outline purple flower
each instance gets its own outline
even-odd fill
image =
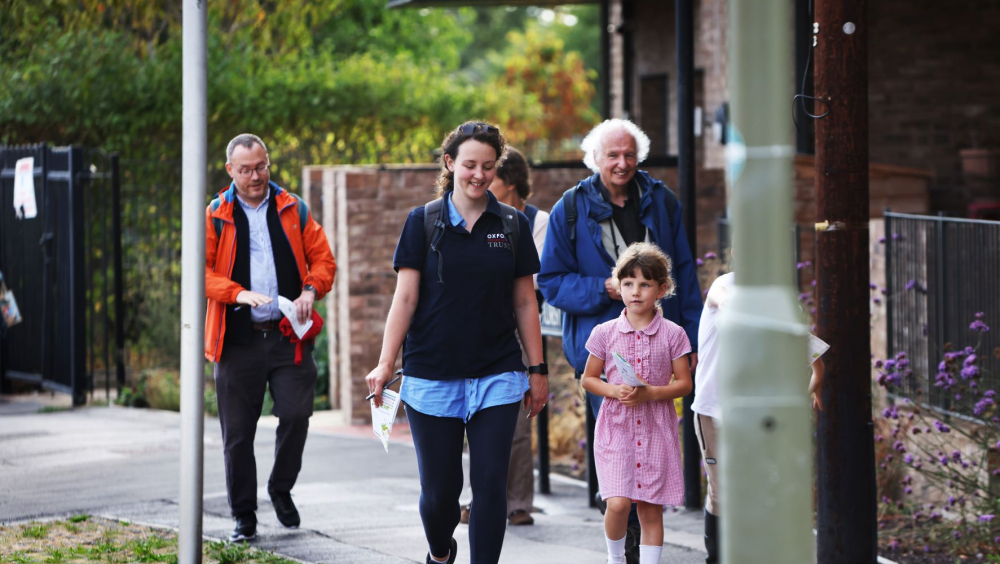
[[[877,289],[878,286],[875,284],[871,282],[870,283],[870,289],[873,290]]]
[[[581,439],[578,444],[580,449],[586,449],[587,445],[587,443],[586,439]]]
[[[995,396],[995,391],[993,390],[988,390],[983,393],[983,397],[990,398]]]
[[[990,331],[990,327],[980,320],[978,319],[971,323],[969,328],[972,330],[984,333]]]
[[[994,400],[990,397],[985,397],[975,404],[973,411],[975,415],[980,416],[991,406],[994,405]]]
[[[880,299],[876,297],[871,300],[877,305],[881,305],[881,299]]]
[[[977,319],[982,319],[983,315],[984,317],[984,312],[978,312],[974,314],[974,317]]]
[[[979,375],[979,367],[974,365],[968,365],[961,370],[960,374],[962,378],[967,379],[974,378]]]
[[[942,466],[947,466],[949,462],[949,459],[945,456],[941,456],[938,460]]]
[[[892,239],[895,240],[902,240],[906,238],[902,235],[898,233],[893,233],[892,235]]]
[[[992,514],[985,514],[979,516],[978,520],[983,523],[987,523],[991,522],[994,518],[995,516]]]
[[[938,420],[934,420],[934,425],[937,430],[942,433],[948,433],[950,432],[950,428]]]
[[[810,284],[812,287],[816,287],[817,283],[817,282],[814,278],[810,283]]]
[[[914,460],[914,458],[912,454],[908,453],[904,455],[904,461],[908,464],[912,464]]]
[[[804,301],[810,298],[812,293],[806,292],[803,293],[800,293],[798,297],[799,301]]]
[[[699,267],[704,265],[704,261],[700,258],[696,258],[696,266],[700,266]]]
[[[878,241],[880,244],[884,244],[886,241],[886,237],[880,237]]]
[[[911,279],[906,283],[905,288],[906,291],[913,290],[916,286],[916,281],[915,279]]]
[[[977,354],[970,354],[963,362],[963,366],[967,367],[972,365],[976,363],[977,358]]]
[[[704,255],[704,258],[707,260],[716,259],[717,257],[716,253],[712,252],[709,252]]]
[[[880,287],[880,291],[882,295],[887,295],[888,293],[888,292],[887,288],[883,288],[885,287],[881,288]]]
[[[886,371],[892,371],[895,369],[896,365],[896,361],[892,359],[890,359],[885,361],[884,366]]]
[[[900,545],[899,541],[895,539],[893,539],[889,544],[888,546],[891,551],[896,551],[899,549]]]
[[[910,487],[906,487],[904,491],[907,495],[912,493],[912,488]]]
[[[894,450],[901,453],[906,451],[905,447],[904,442],[896,440],[893,446]]]
[[[961,460],[961,452],[957,450],[953,452],[951,456],[953,460],[957,462]]]
[[[882,360],[879,359],[875,361],[874,366],[877,368],[882,368],[883,366],[884,365]]]

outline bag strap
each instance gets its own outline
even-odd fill
[[[443,279],[443,257],[440,252],[439,245],[444,233],[445,225],[441,218],[443,209],[444,199],[443,197],[427,203],[424,208],[424,227],[425,241],[427,245],[427,253],[434,252],[438,254],[438,276],[440,284],[444,284]]]
[[[302,198],[289,192],[297,201],[297,208],[299,219],[300,234],[304,232],[305,227],[309,217],[308,206]],[[224,221],[218,218],[213,218],[212,220],[217,239],[221,237],[222,230],[224,225]],[[218,209],[221,204],[221,197],[217,197],[210,202],[210,209],[213,214]]]
[[[518,211],[513,207],[506,204],[500,203],[501,209],[501,216],[503,224],[505,238],[510,243],[516,266],[518,244],[520,234],[519,230]]]
[[[577,185],[565,191],[562,198],[564,202],[564,207],[566,215],[566,221],[568,229],[570,242],[574,242],[576,236],[575,231],[575,227],[578,217],[576,202],[576,196],[579,186]]]

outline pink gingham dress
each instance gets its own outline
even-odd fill
[[[624,407],[618,399],[604,398],[596,423],[594,451],[600,491],[603,498],[623,497],[658,505],[680,505],[683,501],[684,483],[678,432],[678,418],[672,401],[650,401],[635,407]],[[610,384],[623,384],[613,358],[613,352],[620,354],[643,380],[654,386],[668,385],[672,375],[672,361],[690,352],[691,346],[683,328],[659,315],[644,329],[638,332],[630,325],[624,310],[618,318],[596,326],[587,341],[586,348],[593,356],[605,360],[605,374]]]

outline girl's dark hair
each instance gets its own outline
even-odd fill
[[[435,195],[439,197],[454,189],[454,173],[448,169],[445,160],[445,155],[450,156],[453,161],[457,158],[458,149],[466,140],[473,139],[491,146],[496,150],[498,164],[502,163],[506,153],[506,142],[498,128],[485,122],[472,120],[465,122],[447,135],[442,143],[440,160],[441,168],[436,183],[436,190]]]
[[[502,179],[507,185],[514,186],[518,194],[522,200],[527,200],[531,194],[531,184],[529,166],[523,154],[513,147],[507,147],[506,155],[502,163],[496,170],[496,175]]]
[[[658,246],[650,243],[638,242],[632,244],[619,257],[613,271],[614,280],[619,284],[623,278],[631,277],[637,268],[645,279],[668,285],[664,299],[674,295],[676,288],[675,282],[671,275],[672,261]]]

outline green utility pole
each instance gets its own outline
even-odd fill
[[[814,561],[811,419],[808,392],[807,330],[789,274],[792,270],[792,191],[794,140],[790,108],[792,77],[792,4],[786,0],[739,0],[729,3],[730,16],[729,39],[732,130],[727,147],[727,171],[731,184],[730,203],[735,254],[735,290],[723,318],[720,391],[721,413],[720,440],[722,562],[727,563],[803,564]]]

